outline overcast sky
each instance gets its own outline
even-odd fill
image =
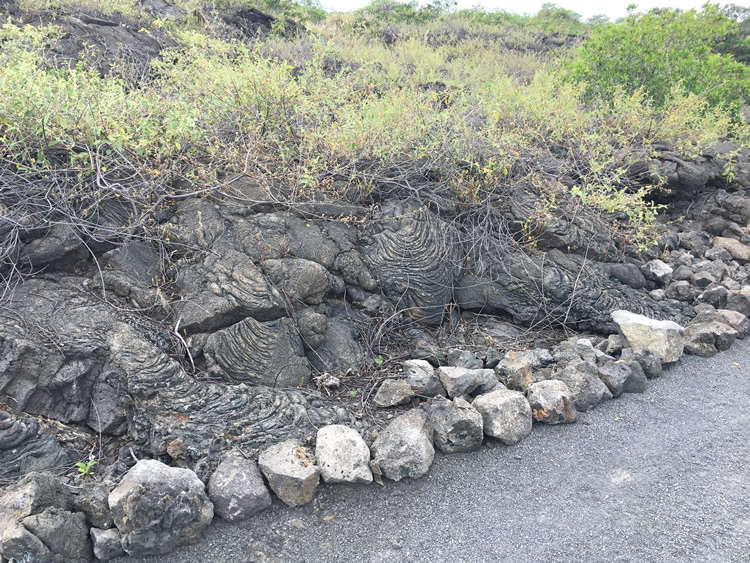
[[[639,11],[645,11],[657,7],[669,7],[685,9],[698,8],[704,4],[705,0],[561,0],[553,3],[581,14],[584,20],[594,15],[603,14],[614,20],[626,15],[626,7],[632,3],[637,3]],[[548,0],[527,0],[522,2],[518,0],[459,0],[458,5],[463,8],[480,5],[487,10],[503,10],[511,12],[533,14]],[[369,0],[321,0],[321,4],[328,9],[338,11],[351,11],[362,7],[369,3]],[[750,5],[750,0],[720,1],[721,4],[732,3],[744,6]]]

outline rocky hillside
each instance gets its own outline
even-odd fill
[[[421,476],[431,465],[433,446],[450,454],[480,446],[485,435],[512,445],[531,431],[532,422],[565,423],[606,397],[646,390],[646,381],[683,352],[713,355],[746,334],[750,302],[750,153],[741,112],[677,88],[661,107],[645,92],[617,91],[605,105],[573,75],[559,75],[594,28],[569,19],[554,24],[463,12],[392,21],[374,6],[353,16],[331,15],[316,22],[314,10],[266,12],[240,3],[220,9],[150,1],[117,8],[94,2],[42,11],[27,1],[0,4],[10,19],[0,32],[0,132],[3,142],[0,175],[0,480],[12,488],[0,499],[1,557],[72,560],[161,553],[197,539],[215,512],[226,519],[250,517],[256,508],[232,513],[236,474],[253,482],[251,507],[271,503],[254,458],[276,496],[291,506],[311,500],[320,472],[327,483]],[[170,498],[176,512],[189,505],[184,530],[153,511],[156,498]],[[404,438],[414,446],[405,462],[396,445]],[[654,332],[645,340],[631,331],[632,323]],[[278,476],[290,458],[300,473]],[[71,481],[84,489],[75,499],[64,487]],[[66,525],[73,542],[55,543]],[[158,533],[141,527],[157,520]]]

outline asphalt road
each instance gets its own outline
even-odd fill
[[[512,448],[490,443],[477,453],[437,457],[428,475],[418,480],[363,487],[322,486],[314,503],[292,510],[275,501],[273,507],[248,522],[230,525],[217,518],[204,534],[203,542],[162,557],[145,559],[149,562],[339,561],[354,562],[410,561],[659,562],[750,562],[750,342],[739,342],[729,351],[708,360],[687,356],[651,383],[644,395],[626,395],[581,414],[574,425],[551,427],[536,425],[531,435]]]

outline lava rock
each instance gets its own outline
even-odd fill
[[[729,349],[737,337],[738,333],[727,324],[722,323],[715,321],[709,321],[690,324],[685,331],[685,350],[687,353],[704,357],[710,357],[716,355],[719,351],[723,351]]]
[[[517,443],[529,434],[532,428],[532,412],[528,401],[521,392],[505,389],[498,389],[489,393],[480,395],[473,400],[472,405],[483,417],[484,429],[485,434],[495,438],[507,445],[513,445]]]
[[[689,280],[693,274],[693,269],[686,265],[680,265],[674,272],[672,277],[673,281]]]
[[[52,435],[45,433],[39,423],[30,417],[20,416],[13,413],[0,411],[0,479],[14,479],[33,472],[51,470],[61,467],[69,466],[71,462],[69,455]]]
[[[632,371],[629,365],[623,362],[609,362],[599,367],[599,376],[609,390],[613,397],[617,397],[623,392],[623,388],[627,380],[631,375]]]
[[[718,312],[723,318],[725,322],[731,326],[737,333],[737,338],[742,339],[746,338],[750,332],[750,320],[748,320],[747,316],[735,311],[724,309],[719,309]]]
[[[640,393],[645,392],[646,387],[646,375],[638,362],[626,362],[621,360],[616,362],[607,362],[599,367],[599,377],[605,384],[614,398],[625,392]]]
[[[78,512],[74,513],[55,507],[50,507],[39,513],[26,517],[21,521],[24,527],[42,541],[45,546],[57,557],[64,561],[80,563],[91,561],[93,553],[85,514]]]
[[[577,415],[572,399],[572,394],[564,382],[556,380],[547,380],[529,385],[527,397],[532,411],[533,419],[538,422],[550,424],[572,423],[576,421]]]
[[[381,384],[373,400],[374,404],[379,407],[384,408],[403,405],[409,402],[414,398],[415,394],[410,385],[404,379],[386,379]]]
[[[383,475],[391,480],[398,481],[405,477],[416,479],[426,474],[434,459],[434,449],[431,439],[431,433],[427,423],[427,414],[419,410],[413,410],[394,419],[378,436],[371,448],[373,459],[372,466]]]
[[[76,512],[81,512],[85,514],[88,522],[93,527],[101,529],[110,529],[114,527],[114,523],[108,502],[108,498],[110,491],[110,487],[105,483],[97,483],[92,486],[85,486],[79,495],[76,496],[74,504]]]
[[[667,264],[661,260],[656,259],[648,262],[639,269],[646,279],[665,285],[672,279],[673,269]]]
[[[623,393],[645,393],[647,386],[647,377],[643,369],[639,363],[635,361],[631,362],[624,362],[631,370],[631,374],[626,381],[622,389]]]
[[[718,280],[711,273],[707,272],[698,272],[690,276],[690,280],[692,284],[696,287],[701,289],[706,288],[712,284],[716,284]]]
[[[108,501],[115,523],[121,535],[123,549],[130,555],[138,556],[161,555],[168,553],[181,546],[197,542],[202,532],[210,523],[213,518],[213,506],[206,494],[204,485],[193,472],[188,469],[170,467],[156,460],[140,460],[125,476],[116,488],[110,493]]]
[[[405,361],[403,365],[405,380],[411,387],[415,394],[426,397],[445,396],[446,392],[439,378],[435,373],[434,369],[430,363],[425,360],[414,359]]]
[[[750,260],[750,247],[733,238],[715,237],[713,240],[713,244],[714,248],[725,249],[730,254],[731,258],[742,264],[747,264]]]
[[[696,288],[689,282],[685,280],[681,281],[673,281],[667,285],[665,294],[666,298],[686,302],[692,301],[696,294]]]
[[[317,350],[324,344],[328,327],[328,319],[325,315],[317,313],[311,309],[304,309],[296,314],[297,327],[304,346],[306,350]]]
[[[484,362],[476,357],[476,355],[469,351],[455,348],[451,348],[447,352],[446,356],[448,365],[451,366],[472,369],[484,369]]]
[[[442,452],[447,454],[473,451],[480,449],[484,436],[482,415],[463,398],[459,397],[452,401],[444,399],[438,399],[430,403],[427,408],[428,416],[428,425],[432,429],[434,446]]]
[[[726,263],[730,262],[732,259],[730,252],[725,248],[718,246],[719,247],[714,247],[708,250],[704,253],[704,257],[708,260],[714,261],[718,261]]]
[[[684,329],[679,325],[671,321],[661,321],[650,319],[645,316],[622,310],[618,310],[611,313],[613,319],[630,346],[641,346],[651,350],[660,355],[663,361],[669,363],[677,361],[682,354],[684,345],[683,335]]]
[[[506,353],[506,357],[496,365],[495,371],[497,375],[497,379],[509,389],[520,391],[524,391],[533,383],[543,380],[545,376],[535,370],[548,363],[552,360],[548,350],[543,350],[539,349],[530,351],[510,351]]]
[[[100,529],[93,526],[90,530],[90,535],[93,545],[93,552],[95,557],[101,561],[105,561],[126,555],[122,548],[120,534],[116,528],[112,529]]]
[[[610,334],[608,338],[600,343],[597,347],[606,354],[613,357],[620,354],[624,348],[628,347],[627,340],[620,334]]]
[[[708,288],[697,297],[698,301],[709,304],[717,308],[721,308],[726,307],[729,294],[729,290],[721,285]]]
[[[494,371],[486,369],[470,369],[457,367],[445,366],[437,369],[438,375],[443,386],[451,399],[460,396],[472,393],[478,390],[483,391],[492,389],[498,382]]]
[[[213,504],[215,514],[228,521],[233,522],[246,520],[263,510],[271,506],[272,502],[271,496],[264,483],[256,462],[245,458],[238,452],[230,452],[221,462],[209,480],[207,489],[209,498]]]
[[[309,305],[315,305],[320,304],[331,286],[331,276],[323,266],[313,261],[297,258],[272,259],[263,261],[263,266],[275,287],[292,300],[302,302]]]
[[[330,425],[319,429],[317,433],[315,454],[322,478],[327,483],[370,483],[373,479],[369,464],[370,460],[370,451],[363,439],[357,431],[344,425]]]
[[[226,329],[215,332],[209,336],[204,348],[204,352],[210,371],[223,379],[248,382],[252,384],[279,387],[295,386],[308,381],[311,373],[310,366],[304,352],[302,341],[292,320],[287,318],[264,323],[248,318]]]
[[[750,286],[746,286],[741,289],[729,291],[725,308],[731,310],[739,312],[746,316],[750,317]]]
[[[585,361],[578,361],[570,364],[555,372],[553,378],[564,382],[570,390],[575,408],[579,411],[585,411],[596,405],[603,400],[612,399],[612,394],[599,377],[596,363]]]
[[[660,356],[654,352],[644,347],[637,346],[623,349],[620,359],[626,363],[637,362],[641,367],[647,378],[652,379],[661,376],[662,372],[662,361]]]
[[[292,507],[303,505],[312,500],[320,480],[320,471],[312,458],[308,449],[304,447],[297,440],[288,440],[267,448],[259,454],[258,465],[268,481],[270,487],[282,502]]]

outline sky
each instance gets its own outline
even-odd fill
[[[657,7],[667,7],[684,9],[699,8],[704,4],[705,0],[563,0],[552,1],[559,6],[572,10],[582,15],[584,20],[594,15],[603,14],[608,16],[611,20],[615,20],[626,15],[626,9],[629,4],[634,3],[638,5],[638,11],[645,11]],[[466,8],[478,5],[489,11],[498,10],[520,13],[535,14],[544,3],[551,0],[528,0],[521,2],[517,0],[458,0],[459,7]],[[369,0],[321,0],[321,4],[328,9],[338,11],[351,11],[362,7],[369,3]],[[720,4],[732,3],[744,6],[750,6],[750,0],[720,0]]]

